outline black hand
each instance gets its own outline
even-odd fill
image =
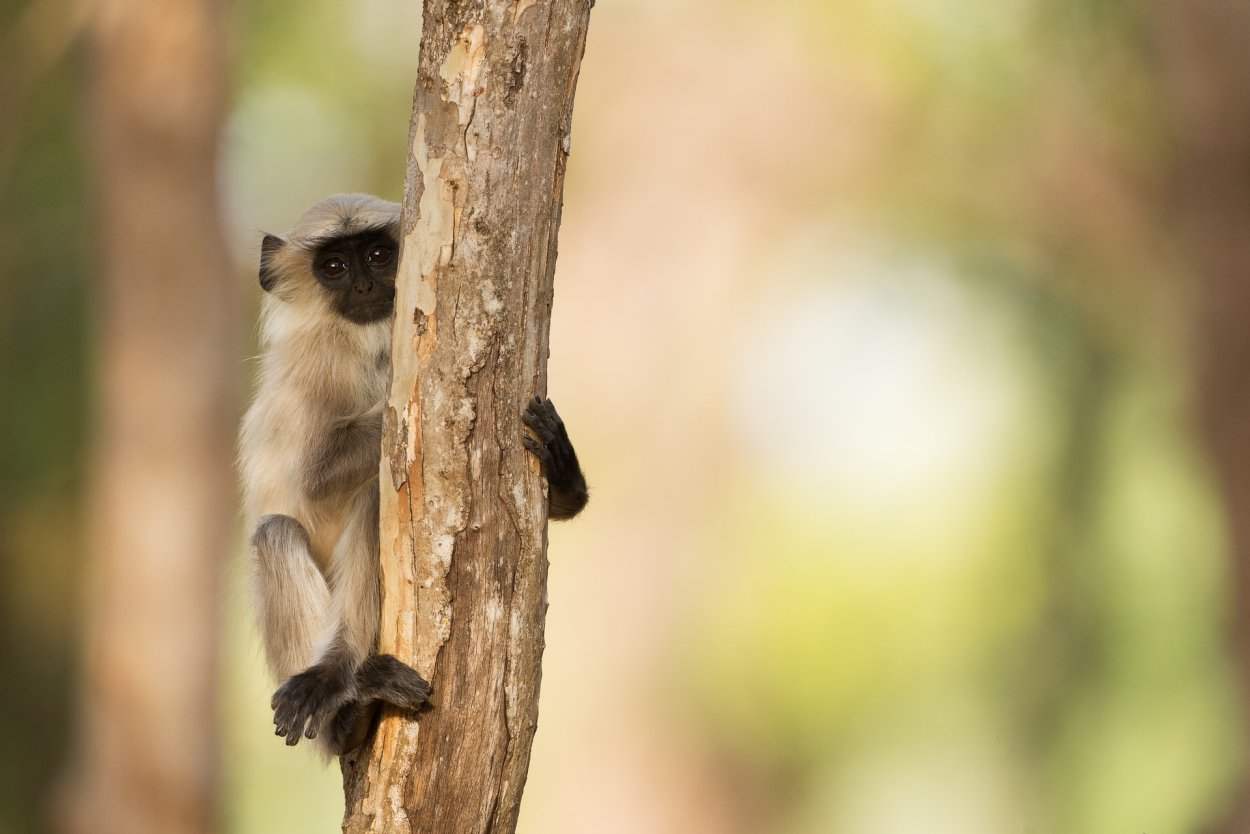
[[[588,500],[588,489],[575,452],[564,425],[551,400],[536,397],[528,403],[522,420],[536,437],[523,436],[522,441],[525,447],[538,458],[550,488],[550,503],[549,514],[552,519],[566,519],[574,516],[583,509]]]

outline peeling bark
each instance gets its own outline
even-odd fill
[[[426,0],[412,124],[393,340],[393,369],[381,468],[382,610],[380,648],[410,663],[434,683],[433,706],[418,718],[389,711],[365,747],[344,759],[345,832],[511,832],[515,828],[536,722],[546,600],[546,510],[541,471],[521,445],[521,415],[528,398],[545,392],[552,285],[573,99],[589,19],[589,0],[517,0],[513,2]]]

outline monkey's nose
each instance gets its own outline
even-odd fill
[[[374,285],[372,281],[356,282],[354,287],[357,292],[363,294],[372,292],[374,288]]]

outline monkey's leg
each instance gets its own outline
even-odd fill
[[[329,588],[311,555],[307,533],[298,520],[286,515],[268,515],[261,519],[251,539],[254,584],[259,622],[268,663],[276,678],[281,680],[304,668],[316,658],[315,643],[326,627],[330,600]]]
[[[364,740],[377,710],[377,702],[384,701],[406,709],[419,709],[427,700],[431,690],[429,683],[415,670],[392,656],[375,654],[379,611],[377,560],[378,498],[376,486],[364,492],[352,521],[359,519],[359,525],[351,524],[336,550],[333,604],[337,607],[344,636],[364,660],[355,668],[353,697],[341,705],[327,724],[324,742],[331,752],[340,754],[356,747]]]
[[[274,719],[278,734],[285,736],[289,746],[297,743],[301,735],[312,740],[329,725],[331,733],[340,732],[334,719],[351,702],[367,702],[394,695],[395,701],[423,699],[429,692],[428,684],[412,669],[389,656],[371,656],[376,645],[379,609],[377,561],[378,557],[378,491],[375,483],[362,488],[353,502],[346,525],[332,557],[330,618],[335,627],[317,663],[286,681],[273,696]]]
[[[331,589],[328,617],[329,625],[315,663],[287,679],[274,694],[271,703],[277,735],[285,737],[288,745],[296,745],[302,737],[314,739],[339,709],[357,698],[356,669],[371,650],[376,637],[379,599],[377,589],[377,486],[363,488],[350,507],[344,529],[332,555],[330,581]]]
[[[522,441],[526,448],[538,458],[549,486],[549,518],[557,520],[572,518],[583,509],[588,500],[588,489],[575,452],[563,423],[550,399],[534,398],[528,404],[522,420],[538,439],[523,435]]]

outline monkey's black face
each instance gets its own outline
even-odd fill
[[[366,324],[389,317],[393,311],[398,248],[394,240],[386,232],[367,232],[331,240],[318,247],[314,254],[312,267],[315,277],[330,295],[335,309],[347,319],[359,324]]]

